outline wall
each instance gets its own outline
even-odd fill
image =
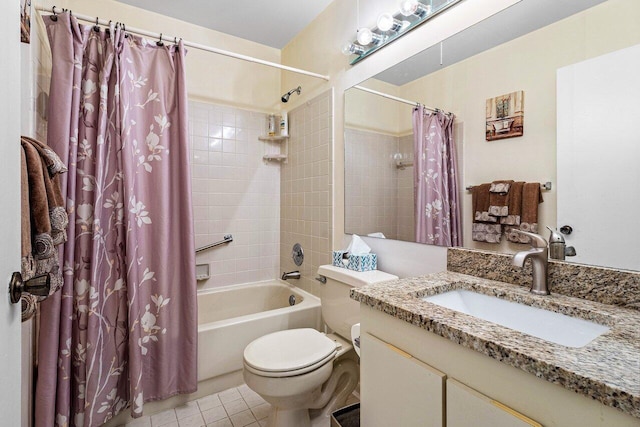
[[[198,290],[221,286],[277,278],[279,264],[280,166],[276,164],[263,161],[262,156],[272,147],[257,138],[266,133],[266,114],[226,106],[190,101],[189,126],[192,154],[192,183],[196,248],[221,240],[225,234],[232,234],[235,241],[197,254],[197,264],[210,263],[211,279],[198,281]]]
[[[456,66],[448,68],[418,84],[399,90],[399,96],[412,99],[423,99],[429,103],[454,112],[460,118],[464,144],[465,174],[464,186],[495,179],[498,167],[502,176],[519,176],[525,180],[538,181],[555,180],[555,68],[635,44],[640,43],[640,28],[636,24],[640,18],[640,3],[634,0],[611,0],[598,6],[472,58]],[[408,34],[351,68],[346,58],[340,58],[339,45],[353,38],[356,24],[355,7],[351,2],[335,2],[282,51],[283,63],[333,75],[330,83],[336,87],[336,122],[334,140],[335,161],[334,228],[337,242],[342,240],[344,211],[343,194],[340,183],[344,181],[343,162],[344,139],[342,91],[395,64],[507,6],[506,2],[464,2],[425,25]],[[484,107],[486,98],[514,91],[525,90],[525,137],[484,143]],[[541,206],[541,224],[555,224],[555,190],[544,193],[545,201]],[[359,3],[361,10],[380,12],[385,7],[373,0]],[[511,158],[525,158],[526,162],[507,162],[494,160],[497,154]],[[308,85],[314,90],[322,90],[324,83],[309,81]],[[463,210],[469,211],[470,196],[467,192],[463,199]],[[464,225],[465,243],[469,243],[470,220]],[[490,246],[492,250],[514,250],[509,247]],[[431,256],[416,249],[414,257]],[[285,74],[282,79],[287,84],[291,77]],[[368,23],[361,13],[361,25]],[[312,44],[318,49],[307,49]]]
[[[188,47],[187,64],[187,83],[189,99],[212,102],[263,112],[277,111],[280,107],[280,70],[203,51]],[[49,7],[54,6],[71,9],[75,13],[95,16],[116,22],[123,22],[128,26],[179,37],[191,41],[255,57],[280,64],[280,51],[276,49],[226,34],[190,24],[173,18],[144,10],[112,0],[41,0]]]
[[[320,295],[319,282],[315,281],[318,266],[331,263],[332,233],[333,224],[331,215],[332,209],[331,195],[333,191],[331,170],[333,169],[331,139],[334,116],[332,108],[332,92],[328,91],[289,112],[290,136],[288,143],[288,160],[282,164],[281,176],[280,257],[280,271],[300,271],[302,275],[301,279],[293,284],[316,295]],[[292,248],[295,243],[301,243],[305,257],[302,266],[296,266],[291,259]]]

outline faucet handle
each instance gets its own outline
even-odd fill
[[[541,248],[543,249],[548,248],[548,244],[546,240],[541,236],[537,234],[517,229],[514,228],[513,231],[517,232],[530,238],[530,243],[533,248]]]

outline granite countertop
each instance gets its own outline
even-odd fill
[[[546,296],[532,295],[526,288],[510,284],[447,271],[414,278],[401,279],[352,289],[351,298],[400,319],[515,367],[616,408],[640,419],[640,315],[638,311],[557,294]],[[563,346],[421,300],[420,298],[455,289],[465,289],[593,321],[607,326],[611,329],[582,348],[572,348]]]

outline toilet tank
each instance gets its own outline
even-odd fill
[[[321,285],[321,306],[324,322],[335,332],[347,340],[351,340],[351,327],[355,324],[360,322],[359,305],[357,301],[350,299],[350,290],[354,287],[360,287],[381,282],[398,279],[397,276],[377,270],[362,272],[358,272],[339,267],[328,265],[319,266],[318,274],[326,278],[326,284]]]

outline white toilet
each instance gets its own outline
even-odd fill
[[[351,329],[359,320],[359,303],[349,298],[350,288],[396,279],[397,276],[379,271],[357,272],[328,265],[319,267],[318,274],[326,278],[326,283],[321,288],[322,313],[325,322],[334,333],[325,334],[309,328],[285,330],[269,334],[252,341],[244,350],[244,379],[247,385],[273,406],[266,426],[271,427],[303,427],[314,426],[328,425],[331,413],[342,405],[358,384],[359,369],[351,342]]]

